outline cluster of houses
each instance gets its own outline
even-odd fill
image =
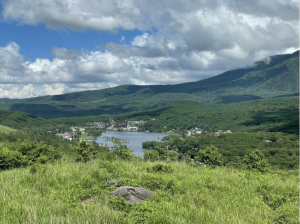
[[[187,134],[188,137],[194,135],[198,134],[202,134],[202,131],[198,128],[196,126],[196,128],[189,130]]]
[[[128,131],[133,132],[137,132],[139,128],[138,126],[145,121],[132,121],[122,120],[118,120],[116,121],[112,121],[112,125],[109,128],[109,130]]]
[[[233,133],[229,130],[225,131],[219,130],[213,134],[215,135],[213,136],[217,137],[221,135],[222,134],[229,134]]]
[[[85,133],[85,132],[87,128],[98,129],[103,129],[113,131],[125,131],[136,132],[139,130],[139,126],[147,121],[148,120],[137,120],[133,121],[123,120],[112,120],[108,123],[100,122],[90,122],[86,124],[86,127],[76,127],[72,126],[70,129],[72,133],[67,132],[56,134],[58,136],[68,140],[71,141],[74,139],[74,135],[78,137],[78,133]],[[196,128],[189,130],[188,131],[187,135],[188,137],[204,133],[200,129],[196,127]],[[229,130],[225,131],[221,130],[216,131],[218,132],[214,132],[214,136],[217,137],[221,135],[222,134],[229,134],[233,133]],[[154,121],[154,118],[150,119]]]
[[[66,132],[62,133],[56,134],[56,136],[61,137],[64,139],[71,141],[73,140],[73,135],[72,134],[68,132]]]
[[[188,129],[187,137],[193,136],[196,135],[204,133],[202,132],[204,131],[202,131],[198,128],[196,126],[196,128],[189,130]],[[215,132],[214,131],[214,136],[217,137],[221,135],[222,134],[229,134],[233,133],[229,130],[223,131],[224,130],[219,130]],[[206,131],[204,132],[206,133],[208,132]]]
[[[113,121],[115,120],[111,120],[109,123],[99,122],[91,122],[87,123],[85,127],[75,126],[70,127],[70,132],[67,132],[56,134],[56,136],[61,137],[67,140],[72,141],[76,135],[77,137],[80,132],[82,134],[86,132],[86,129],[90,128],[93,129],[102,129],[114,131],[124,131],[137,132],[139,129],[139,125],[144,122],[143,120],[137,121],[119,120]]]

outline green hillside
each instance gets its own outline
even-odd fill
[[[227,130],[252,132],[255,131],[280,131],[297,134],[299,133],[299,97],[288,97],[284,98],[263,99],[243,102],[224,104],[198,103],[187,101],[175,103],[160,108],[124,115],[120,115],[120,118],[129,119],[136,119],[155,118],[155,120],[150,120],[144,125],[146,130],[162,132],[162,131],[177,130],[184,130],[197,127],[208,131]]]
[[[274,223],[299,223],[299,196],[298,188],[299,178],[298,171],[277,171],[263,174],[256,172],[225,168],[197,167],[189,163],[181,162],[168,163],[164,162],[146,162],[138,160],[126,161],[116,160],[108,161],[99,159],[88,163],[65,163],[53,165],[46,165],[0,172],[0,223],[26,223],[30,224],[37,223],[106,223],[111,224],[120,223],[162,223],[167,224],[200,223],[220,224],[257,223],[261,224]],[[122,197],[110,197],[110,192],[122,185],[137,186],[151,190],[155,193],[147,200],[139,204],[128,205]],[[120,180],[116,186],[108,187],[105,182],[116,179]],[[162,167],[168,167],[167,171],[155,172],[155,165]]]
[[[73,117],[52,119],[51,121],[57,124],[76,125],[84,125],[88,122],[97,121],[107,122],[111,119],[144,120],[149,120],[143,125],[143,130],[148,130],[152,132],[164,132],[173,131],[178,132],[185,131],[192,128],[200,128],[201,130],[213,132],[219,130],[225,130],[229,129],[233,131],[252,132],[260,131],[273,132],[279,131],[289,134],[299,134],[299,97],[295,96],[293,97],[282,97],[276,98],[255,100],[225,104],[209,103],[199,103],[191,101],[184,101],[172,103],[166,106],[138,112],[127,113],[119,115],[107,115],[80,117]]]
[[[291,95],[299,93],[299,51],[292,54],[272,56],[269,63],[261,61],[256,63],[256,66],[229,71],[214,77],[196,82],[186,83],[174,85],[164,85],[142,86],[127,85],[101,90],[78,92],[60,95],[39,97],[21,100],[17,100],[1,99],[0,108],[23,112],[37,116],[48,118],[79,116],[89,116],[103,114],[118,114],[160,107],[170,103],[185,100],[189,100],[199,102],[208,102],[227,103]]]
[[[14,131],[16,130],[9,127],[1,125],[0,126],[0,133],[9,133]]]
[[[18,129],[29,129],[41,127],[45,127],[47,125],[51,125],[51,122],[48,121],[44,119],[36,117],[36,116],[26,114],[21,112],[13,111],[0,110],[0,125],[3,125],[11,128]]]

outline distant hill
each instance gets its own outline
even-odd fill
[[[295,134],[299,135],[299,97],[287,97],[283,98],[263,99],[244,102],[226,104],[204,103],[197,103],[189,101],[176,102],[163,107],[137,112],[127,114],[119,115],[119,119],[123,119],[136,120],[148,118],[154,118],[156,119],[151,119],[145,124],[144,129],[153,132],[164,132],[172,130],[188,130],[196,127],[211,132],[219,130],[227,130],[249,132],[265,131],[270,132],[282,132],[290,134]]]
[[[13,111],[0,110],[0,131],[3,130],[9,131],[15,129],[19,129],[28,128],[30,129],[39,127],[51,124],[52,123],[42,118],[39,118],[35,116],[26,114],[21,112]]]
[[[226,103],[278,97],[299,94],[299,51],[292,54],[280,55],[272,56],[267,60],[256,62],[255,66],[251,67],[232,70],[211,78],[199,81],[174,85],[151,85],[147,86],[125,85],[107,89],[90,91],[78,92],[53,96],[47,96],[20,100],[0,99],[0,109],[7,109],[17,111],[22,111],[34,115],[46,118],[66,117],[75,116],[87,116],[103,114],[118,114],[160,107],[173,102],[187,100],[199,102],[205,102]]]
[[[145,110],[141,111],[109,116],[104,115],[94,116],[57,118],[50,120],[56,124],[62,124],[79,126],[94,121],[108,121],[109,119],[128,120],[149,120],[142,126],[140,126],[140,130],[144,131],[148,130],[151,132],[164,132],[175,131],[178,133],[186,131],[197,127],[204,131],[213,132],[219,130],[230,130],[234,132],[255,132],[259,131],[268,132],[283,132],[287,134],[299,134],[299,96],[291,96],[285,97],[271,98],[224,104],[216,103],[205,103],[189,101],[174,102],[162,107]]]
[[[0,126],[0,134],[3,133],[9,133],[14,131],[16,130],[9,127],[1,125]]]

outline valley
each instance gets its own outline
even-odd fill
[[[197,82],[174,85],[148,86],[125,85],[107,89],[25,99],[1,99],[0,112],[0,210],[5,212],[0,214],[0,223],[171,223],[197,223],[201,220],[205,223],[298,223],[299,143],[299,51],[293,54],[272,56],[269,63],[257,62],[255,67],[233,70],[211,78]],[[111,196],[111,192],[125,186],[144,188],[152,192],[151,197],[141,203],[133,204],[128,203],[127,198]],[[107,145],[105,139],[111,141]]]

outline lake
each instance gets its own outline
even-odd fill
[[[106,137],[110,138],[113,137],[121,139],[127,141],[127,143],[122,143],[126,145],[127,145],[127,147],[132,149],[133,150],[133,154],[137,156],[142,157],[143,155],[142,143],[148,141],[161,141],[162,138],[169,135],[169,134],[160,133],[156,133],[136,132],[127,132],[109,131],[102,135],[97,138],[96,142],[105,145],[111,146],[115,145],[110,141],[107,141]]]

